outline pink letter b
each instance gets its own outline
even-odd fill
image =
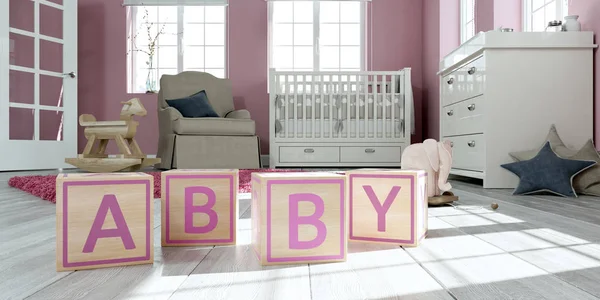
[[[198,234],[210,232],[215,229],[218,223],[218,214],[212,209],[216,202],[216,194],[212,189],[202,186],[198,186],[194,187],[189,187],[185,188],[185,208],[184,206],[185,214],[185,233],[194,233]],[[193,217],[195,213],[203,213],[209,216],[209,223],[204,226],[195,226],[193,223]],[[201,193],[207,196],[208,200],[206,204],[199,206],[193,205],[193,196],[198,193]]]
[[[320,220],[324,213],[324,201],[318,195],[310,193],[289,194],[289,249],[311,249],[320,246],[325,241],[327,233],[326,225]],[[299,241],[299,226],[302,224],[309,224],[314,226],[317,230],[317,235],[313,240],[307,241]],[[299,216],[299,202],[302,201],[312,202],[315,207],[315,214],[308,216]]]

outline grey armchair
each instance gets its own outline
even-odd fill
[[[190,71],[186,71],[176,75],[163,75],[160,79],[160,88],[158,96],[158,106],[159,136],[157,157],[161,158],[161,163],[156,166],[161,169],[214,169],[223,168],[246,169],[260,168],[260,142],[255,133],[255,124],[247,110],[234,110],[231,83],[228,79],[220,79],[208,73]],[[168,106],[165,100],[183,98],[194,94],[204,89],[210,103],[220,117],[216,118],[184,118],[177,109]]]

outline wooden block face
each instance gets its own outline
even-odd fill
[[[124,173],[120,175],[114,174],[81,174],[57,177],[57,271],[75,270],[147,263],[153,263],[153,177],[143,173]]]
[[[365,170],[353,172],[348,172],[349,190],[349,239],[359,241],[390,243],[401,245],[413,245],[422,238],[419,234],[425,234],[423,228],[423,222],[427,217],[427,208],[424,199],[426,179],[426,173],[422,171],[404,171]]]
[[[332,174],[322,177],[311,174],[291,176],[287,174],[278,179],[272,175],[267,178],[262,178],[261,182],[266,185],[265,194],[258,194],[266,203],[266,210],[261,210],[266,213],[266,235],[260,236],[266,238],[265,249],[261,254],[263,264],[275,264],[341,261],[346,260],[347,240],[346,229],[345,176]]]
[[[210,172],[206,170],[177,170],[162,172],[162,188],[161,192],[162,204],[162,246],[216,245],[236,244],[237,195],[238,183],[238,170],[214,170]]]

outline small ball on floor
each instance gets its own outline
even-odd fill
[[[500,206],[496,203],[492,203],[491,206],[492,209],[495,210]]]

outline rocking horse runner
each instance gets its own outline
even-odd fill
[[[140,122],[133,120],[133,116],[144,116],[148,113],[137,97],[125,102],[121,102],[123,105],[120,115],[120,121],[97,121],[93,115],[89,114],[82,114],[79,118],[79,122],[80,126],[85,127],[84,134],[88,141],[82,154],[77,158],[66,158],[65,162],[87,171],[96,172],[134,171],[144,167],[160,163],[160,158],[147,158],[140,148],[134,138]],[[109,158],[105,152],[107,145],[110,140],[114,140],[119,150],[120,154],[115,158]]]

